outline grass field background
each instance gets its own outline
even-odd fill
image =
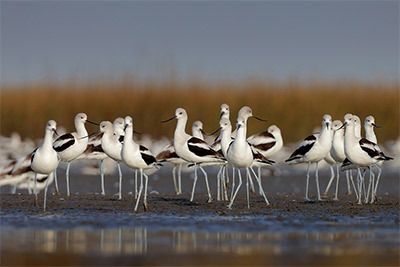
[[[229,103],[231,110],[231,121],[235,121],[238,109],[244,105],[250,105],[255,115],[267,119],[267,123],[251,120],[249,126],[249,133],[261,131],[271,124],[276,124],[282,129],[284,140],[290,142],[303,138],[319,125],[323,114],[328,113],[335,119],[343,119],[344,114],[348,112],[359,115],[361,119],[370,114],[375,116],[377,124],[383,126],[376,131],[380,140],[396,139],[399,135],[400,107],[399,85],[395,83],[365,83],[346,81],[322,82],[317,81],[303,82],[294,80],[283,82],[265,82],[251,80],[240,82],[167,81],[163,82],[141,82],[130,79],[124,79],[116,81],[106,81],[82,82],[78,81],[50,82],[9,86],[3,86],[1,92],[1,135],[8,135],[15,131],[25,137],[38,138],[42,136],[45,122],[49,119],[53,119],[68,129],[73,129],[73,116],[79,112],[86,112],[91,121],[112,120],[119,116],[131,115],[134,119],[135,127],[140,132],[149,134],[154,137],[166,136],[172,137],[175,123],[161,124],[161,120],[171,117],[177,107],[185,107],[189,115],[189,124],[198,119],[203,120],[205,130],[209,132],[217,128],[219,117],[219,108],[222,103]],[[88,125],[89,133],[98,129],[94,126]]]

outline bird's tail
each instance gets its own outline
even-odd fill
[[[387,156],[383,153],[381,153],[379,158],[377,159],[386,161],[389,160],[393,160],[394,158]]]

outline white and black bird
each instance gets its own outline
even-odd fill
[[[50,175],[54,175],[53,173],[57,168],[59,163],[59,159],[58,155],[56,151],[53,147],[53,133],[57,134],[56,129],[56,123],[53,119],[47,122],[45,129],[45,135],[42,144],[32,153],[31,162],[31,169],[35,172],[35,176],[34,181],[35,185],[34,189],[35,193],[35,198],[37,198],[36,181],[37,183],[37,175],[40,174],[48,176]],[[49,179],[47,179],[46,182],[44,194],[44,202],[43,209],[46,210],[46,202],[48,183]]]
[[[332,119],[330,115],[324,114],[322,122],[322,126],[320,134],[313,134],[305,138],[303,142],[299,146],[290,156],[286,161],[286,162],[294,164],[299,163],[306,163],[308,164],[307,168],[305,200],[308,201],[310,200],[308,196],[309,178],[310,166],[312,162],[316,164],[315,172],[315,176],[317,191],[317,196],[318,200],[322,200],[320,194],[319,184],[318,167],[318,163],[325,158],[330,151],[332,146],[333,132],[331,127]]]
[[[283,140],[280,128],[275,125],[270,125],[266,131],[255,134],[247,138],[248,143],[252,146],[253,150],[259,153],[265,158],[269,158],[273,156],[282,149],[283,145]],[[267,166],[263,162],[264,160],[260,162],[257,161],[252,165],[258,167],[258,175],[261,180],[261,167]],[[270,163],[266,164],[270,166]]]
[[[203,172],[206,184],[208,196],[208,202],[212,202],[212,198],[208,182],[207,174],[200,164],[209,163],[223,162],[224,160],[223,156],[214,150],[204,141],[200,139],[187,134],[185,130],[188,118],[186,110],[182,108],[178,108],[175,112],[175,115],[169,119],[162,121],[167,122],[174,119],[177,119],[177,124],[174,133],[174,138],[173,142],[175,150],[178,156],[183,159],[189,162],[194,164],[195,170],[195,179],[193,185],[191,197],[191,201],[193,201],[195,189],[197,181],[197,170],[198,168]]]
[[[156,159],[148,149],[142,145],[137,144],[133,139],[133,119],[129,116],[125,116],[125,132],[123,144],[121,154],[123,162],[129,167],[133,169],[138,169],[140,172],[140,186],[136,203],[134,210],[137,211],[138,206],[143,189],[143,178],[145,179],[144,184],[144,194],[143,203],[145,211],[148,209],[147,202],[148,175],[143,171],[149,169],[157,168],[159,167],[158,163]]]
[[[116,161],[118,169],[119,177],[119,188],[118,199],[121,200],[122,198],[122,173],[120,163],[122,161],[121,150],[122,152],[123,139],[124,137],[121,131],[121,119],[123,118],[117,118],[114,122],[114,124],[108,121],[102,121],[100,124],[100,132],[102,133],[101,146],[104,152],[112,159]],[[122,130],[123,131],[123,125]]]
[[[370,171],[370,179],[372,179],[372,173],[370,169],[371,167],[381,161],[386,161],[394,158],[389,157],[384,154],[376,143],[372,142],[365,138],[357,137],[355,133],[356,131],[356,127],[360,127],[360,120],[357,116],[350,114],[346,114],[344,118],[344,123],[342,127],[345,127],[345,134],[344,143],[346,158],[353,164],[361,168],[368,168]],[[364,178],[359,168],[358,170],[358,176],[359,180],[358,191],[358,204],[362,204],[362,186],[364,183]]]
[[[250,208],[249,197],[249,184],[251,177],[250,171],[254,171],[250,168],[253,163],[255,159],[264,161],[265,159],[266,164],[268,162],[259,152],[254,152],[251,146],[247,141],[247,122],[248,118],[253,117],[257,119],[263,120],[253,115],[251,107],[245,106],[239,110],[237,121],[236,134],[234,141],[230,143],[227,152],[226,158],[230,164],[237,168],[237,171],[239,179],[239,183],[234,193],[228,206],[228,208],[232,208],[233,203],[240,188],[242,184],[241,172],[239,171],[243,168],[246,172],[246,181],[247,203],[248,208]],[[253,172],[267,205],[269,205],[269,202],[262,188],[261,181],[257,175]],[[234,187],[234,177],[233,177],[232,187]]]
[[[364,122],[365,138],[370,141],[376,144],[378,144],[377,136],[376,135],[374,129],[377,128],[381,128],[375,123],[375,119],[374,116],[370,115],[365,118]],[[370,180],[370,186],[372,181],[372,192],[370,204],[374,203],[376,199],[377,190],[382,173],[382,169],[383,161],[379,161],[376,165],[372,165],[377,169],[378,173],[378,174],[376,182],[374,184],[374,180]]]
[[[88,122],[95,125],[99,125],[96,123],[88,120],[86,113],[78,113],[75,117],[74,122],[76,131],[71,133],[67,133],[59,137],[54,141],[53,146],[54,150],[57,151],[59,157],[62,162],[67,162],[66,176],[67,190],[67,196],[70,196],[69,175],[69,171],[71,162],[77,158],[86,150],[89,136],[87,131],[85,127],[85,123]]]

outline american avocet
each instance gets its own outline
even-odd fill
[[[123,162],[129,167],[135,169],[140,169],[140,186],[136,203],[134,210],[137,211],[138,206],[142,192],[143,188],[143,176],[145,179],[144,192],[144,196],[143,203],[145,212],[148,208],[147,203],[147,197],[148,177],[144,170],[153,168],[158,167],[156,158],[152,154],[147,148],[143,146],[136,143],[133,139],[133,121],[130,116],[126,116],[125,121],[126,125],[124,139],[121,154]]]
[[[76,132],[68,133],[62,135],[55,140],[53,144],[53,148],[57,151],[59,157],[63,162],[67,162],[66,176],[67,190],[67,196],[70,196],[69,175],[69,171],[71,162],[81,155],[85,150],[87,146],[88,142],[88,133],[85,127],[85,123],[88,122],[93,124],[98,125],[98,124],[88,120],[86,113],[78,113],[75,117],[74,121]]]
[[[227,150],[230,144],[233,140],[231,137],[232,127],[229,118],[223,117],[225,116],[220,116],[220,126],[218,130],[220,133],[215,142],[211,146],[212,149],[223,155],[226,160]],[[227,162],[224,162],[221,166],[218,172],[217,177],[217,201],[221,200],[228,200],[227,187],[227,179],[226,175],[228,175],[227,168]],[[221,193],[221,188],[223,189]],[[221,186],[222,183],[222,187]]]
[[[247,140],[252,147],[265,158],[269,158],[279,152],[283,146],[283,140],[280,128],[275,125],[270,125],[266,131],[250,136]],[[255,162],[258,168],[258,175],[261,180],[261,167],[266,166],[262,163],[260,164]]]
[[[281,133],[281,131],[279,127],[275,125],[272,125],[268,127],[267,131],[266,131],[250,136],[247,140],[252,146],[254,148],[265,157],[267,158],[272,156],[282,148],[283,144],[283,139]]]
[[[329,152],[331,148],[332,144],[333,133],[331,127],[332,119],[330,115],[324,114],[322,122],[321,134],[313,134],[304,139],[304,140],[300,145],[291,155],[286,161],[290,163],[307,163],[307,174],[305,198],[306,201],[309,201],[308,193],[310,164],[314,163],[316,164],[315,173],[315,177],[317,190],[317,194],[318,200],[321,200],[319,185],[318,167],[318,163],[326,157]]]
[[[173,144],[169,144],[160,152],[158,153],[156,157],[157,161],[162,162],[167,162],[172,164],[173,165],[172,172],[173,177],[173,181],[175,192],[178,195],[182,194],[181,179],[182,165],[188,162],[184,160],[177,155],[174,148]],[[176,169],[178,169],[178,177],[176,177]]]
[[[53,142],[53,134],[56,133],[56,123],[53,119],[47,122],[45,129],[45,135],[42,143],[33,153],[31,159],[31,167],[35,174],[34,182],[35,184],[34,191],[35,189],[35,198],[37,202],[37,189],[36,191],[37,174],[51,175],[56,169],[59,163],[59,159],[56,151],[52,148]],[[46,199],[48,183],[48,179],[47,178],[44,193],[44,200],[43,209],[46,210]]]
[[[219,131],[221,132],[215,139],[211,147],[217,152],[222,153],[221,149],[222,125],[223,124],[227,125],[229,120],[229,133],[230,137],[233,136],[232,131],[232,127],[230,121],[230,110],[229,105],[223,103],[220,107],[220,127],[213,133],[211,135]],[[222,191],[223,200],[228,200],[227,191],[227,186],[229,182],[228,167],[226,163],[221,166],[218,172],[217,177],[217,200],[221,200],[221,193],[220,189],[222,184],[223,193]],[[225,159],[227,154],[224,154]],[[226,140],[230,141],[230,138]]]
[[[242,184],[241,172],[240,171],[243,167],[246,171],[246,181],[247,203],[248,208],[250,208],[249,197],[249,181],[251,177],[250,168],[253,163],[254,159],[253,151],[250,145],[247,141],[247,122],[248,118],[253,117],[259,120],[263,120],[253,115],[251,107],[245,106],[239,110],[237,121],[236,134],[234,141],[230,143],[227,152],[227,158],[228,162],[238,169],[239,183],[234,193],[228,206],[228,208],[232,208],[233,203],[240,188]],[[261,181],[254,172],[255,177],[258,182],[260,188],[262,188]],[[262,189],[262,193],[267,205],[270,205],[268,201],[263,190]],[[234,182],[232,179],[232,187]]]
[[[175,150],[178,156],[185,160],[194,164],[195,170],[195,177],[193,185],[191,197],[191,201],[193,201],[195,189],[197,181],[197,167],[203,172],[206,184],[208,196],[208,202],[212,201],[210,190],[207,177],[207,174],[201,166],[200,164],[207,163],[220,162],[224,162],[222,155],[213,150],[206,142],[198,138],[188,135],[185,131],[185,129],[188,118],[186,111],[182,107],[175,110],[175,114],[172,118],[162,121],[167,122],[174,119],[177,119],[177,124],[174,133],[174,141],[173,141]]]
[[[380,149],[378,145],[364,138],[357,137],[355,133],[355,128],[360,124],[360,120],[357,116],[350,114],[346,114],[344,118],[344,123],[342,127],[345,127],[345,136],[344,141],[345,153],[348,160],[352,163],[360,167],[364,167],[370,170],[370,179],[372,179],[372,173],[370,169],[371,167],[380,161],[384,161],[392,159],[392,158],[386,156]],[[358,176],[360,180],[358,187],[358,204],[362,204],[362,185],[364,184],[363,180],[364,178],[361,172],[358,168]]]
[[[123,135],[121,135],[120,127],[119,122],[122,121],[118,118],[117,124],[115,121],[114,125],[108,121],[102,121],[100,124],[100,131],[103,133],[101,141],[101,145],[104,152],[111,158],[116,161],[118,169],[119,177],[119,188],[118,199],[121,200],[122,198],[122,173],[120,165],[122,158],[121,154],[122,148]],[[113,126],[118,125],[115,127]],[[122,141],[121,139],[122,136]]]
[[[344,161],[346,157],[344,151],[344,129],[340,127],[342,127],[342,123],[339,119],[332,122],[332,129],[334,133],[333,135],[332,146],[330,151],[325,159],[330,165],[331,171],[331,177],[325,190],[323,195],[327,195],[333,181],[336,176],[336,184],[335,195],[334,200],[338,200],[338,192],[340,172],[340,165]],[[346,172],[348,192],[352,191],[348,189],[350,185],[349,180],[348,169]],[[336,175],[334,169],[333,171],[333,166],[336,166]],[[354,181],[353,183],[354,188],[355,190]]]
[[[32,155],[34,151],[27,155],[11,162],[7,168],[4,168],[4,171],[0,177],[0,187],[8,185],[12,185],[16,188],[18,184],[25,181],[28,177],[30,173],[33,177],[35,175],[34,174],[31,168],[31,161]],[[29,191],[32,188],[28,188]]]
[[[364,122],[365,136],[366,139],[378,145],[378,141],[376,135],[373,128],[377,128],[381,127],[377,125],[375,123],[375,118],[371,115],[370,115],[365,118]],[[373,166],[378,169],[378,174],[376,182],[375,184],[373,180],[372,181],[372,190],[371,200],[370,202],[371,204],[375,202],[377,198],[376,197],[377,189],[382,172],[382,168],[381,167],[383,163],[382,161]]]

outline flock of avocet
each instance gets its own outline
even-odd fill
[[[205,166],[216,166],[219,170],[217,176],[217,201],[228,201],[228,208],[232,208],[236,197],[242,185],[242,172],[244,172],[246,185],[247,207],[250,208],[249,195],[249,188],[254,191],[254,177],[260,193],[268,206],[269,202],[262,186],[260,169],[275,163],[271,158],[283,148],[283,141],[280,129],[275,125],[268,127],[267,131],[247,137],[247,123],[249,118],[261,119],[253,115],[251,107],[245,106],[239,110],[236,122],[236,128],[232,132],[229,105],[221,104],[219,129],[209,136],[219,133],[212,142],[205,142],[202,122],[197,121],[193,124],[191,136],[185,130],[188,118],[186,110],[182,108],[176,109],[174,116],[162,123],[177,119],[173,141],[156,154],[134,140],[133,119],[129,116],[118,118],[113,122],[104,121],[99,124],[89,121],[85,113],[77,113],[74,120],[76,131],[58,136],[55,120],[49,120],[46,125],[43,142],[33,152],[8,162],[0,168],[0,186],[11,185],[15,188],[24,188],[35,195],[36,203],[38,193],[44,189],[44,199],[43,208],[46,209],[46,196],[48,187],[54,180],[57,193],[58,187],[56,171],[60,161],[67,163],[66,174],[67,196],[70,196],[69,175],[71,162],[80,159],[94,159],[99,161],[101,180],[101,194],[105,195],[104,180],[104,160],[111,159],[117,163],[119,176],[119,189],[118,198],[122,200],[122,179],[121,162],[135,171],[135,211],[137,211],[142,194],[144,210],[148,208],[147,200],[149,175],[157,171],[166,162],[173,164],[172,174],[176,194],[182,194],[181,179],[182,165],[187,164],[194,172],[194,179],[190,200],[193,202],[199,170],[203,174],[208,196],[208,202],[212,202],[212,197]],[[336,187],[334,200],[338,200],[339,170],[346,171],[348,193],[351,193],[351,185],[359,204],[375,202],[382,169],[382,162],[393,159],[383,153],[377,143],[377,138],[374,132],[375,122],[373,115],[366,117],[364,122],[365,138],[361,138],[361,120],[357,115],[345,114],[343,123],[338,120],[333,121],[330,115],[323,115],[320,131],[305,138],[285,162],[290,164],[307,163],[305,199],[309,201],[309,191],[310,165],[315,162],[315,178],[318,201],[322,200],[320,191],[318,170],[320,162],[324,161],[331,165],[331,177],[324,193],[326,196],[332,184],[336,179]],[[89,135],[85,127],[86,122],[99,125],[100,131],[94,135]],[[367,187],[364,181],[367,170],[369,174]],[[356,181],[353,180],[352,170],[357,171]],[[231,178],[228,171],[228,167],[232,167]],[[235,185],[235,175],[239,179]],[[333,171],[336,166],[336,175]]]

